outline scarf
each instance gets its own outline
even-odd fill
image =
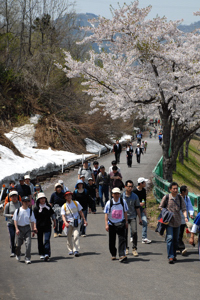
[[[39,209],[40,207],[39,212],[39,213],[42,212],[43,208],[47,208],[45,209],[50,210],[50,207],[46,205],[46,202],[45,204],[41,205],[43,204],[39,204]]]

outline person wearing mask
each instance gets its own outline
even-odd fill
[[[89,195],[88,190],[83,187],[83,183],[82,180],[79,179],[77,182],[77,187],[73,193],[72,198],[74,200],[78,202],[79,202],[82,207],[82,211],[84,216],[84,219],[82,218],[80,229],[80,234],[82,237],[86,237],[86,227],[84,221],[85,220],[87,220],[87,216],[88,208],[90,205]]]
[[[56,226],[54,229],[54,238],[56,238],[62,236],[62,227],[63,223],[61,213],[61,208],[64,203],[65,203],[64,194],[62,191],[62,187],[60,183],[56,183],[55,186],[55,192],[53,193],[52,194],[50,198],[50,204],[52,207],[54,211],[56,219]]]
[[[49,204],[45,195],[42,191],[38,195],[36,203],[36,207],[34,209],[34,213],[36,220],[37,233],[38,247],[38,251],[41,259],[48,262],[51,255],[50,241],[51,233],[51,226],[52,228],[51,220],[53,220],[54,224],[54,228],[56,228],[56,222],[54,212],[50,204]]]

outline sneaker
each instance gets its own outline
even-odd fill
[[[122,262],[120,263],[127,261],[127,256],[123,256],[119,258],[119,262]]]
[[[130,242],[133,242],[133,238],[131,236],[130,238]]]
[[[11,257],[15,257],[15,253],[11,253],[10,256]]]
[[[62,234],[60,233],[57,235],[60,237],[62,237]]]
[[[42,260],[46,257],[43,255],[41,255],[40,258]]]
[[[169,262],[168,260],[169,264],[174,264],[174,259],[173,258],[169,258]]]
[[[186,248],[183,250],[182,251],[181,253],[183,257],[184,256],[187,254],[187,249]]]
[[[114,260],[112,261],[116,260],[116,257],[115,256],[110,258],[112,259],[110,260]]]
[[[71,251],[67,254],[72,255],[73,255],[73,251]]]
[[[173,261],[176,262],[177,260],[176,256],[175,258],[174,256]]]
[[[44,261],[47,261],[45,262],[49,261],[49,255],[46,254],[44,258]]]
[[[139,256],[137,250],[134,248],[132,251],[133,256],[135,257]]]
[[[54,238],[57,238],[58,236],[58,234],[56,233],[54,233]]]
[[[26,264],[31,264],[31,261],[27,259],[25,261]]]
[[[129,248],[126,248],[126,252],[125,252],[127,256],[129,253]]]
[[[75,251],[74,254],[75,257],[78,257],[79,256],[79,252],[77,251]]]
[[[150,244],[151,242],[151,240],[149,240],[146,238],[144,239],[142,239],[142,243],[146,244]]]
[[[86,237],[86,234],[82,234],[81,237]]]
[[[16,260],[19,261],[20,261],[21,257],[20,256],[16,256]]]

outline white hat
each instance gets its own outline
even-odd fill
[[[18,195],[18,192],[16,191],[12,191],[9,193],[9,197],[13,196],[14,195]]]
[[[80,175],[80,178],[85,177],[85,175]]]
[[[44,193],[42,192],[38,193],[37,201],[38,200],[41,198],[46,198],[47,199]]]
[[[139,179],[138,177],[138,181],[137,179],[138,183],[147,182],[149,180],[144,178],[145,177],[140,177]]]
[[[61,187],[62,189],[62,187],[61,183],[56,183],[55,186],[55,190],[57,187]]]
[[[63,185],[64,184],[63,180],[58,180],[58,184],[59,183]]]
[[[90,180],[94,180],[91,178],[92,177],[88,178],[88,182]]]
[[[116,187],[112,189],[112,193],[119,193],[120,195],[121,192],[119,188]]]
[[[26,175],[25,174],[24,179],[30,179],[30,175]]]

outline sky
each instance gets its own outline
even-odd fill
[[[161,17],[166,16],[168,20],[177,20],[184,19],[183,23],[188,25],[195,22],[200,21],[200,17],[195,16],[192,14],[200,9],[200,0],[140,0],[138,5],[141,7],[145,7],[149,5],[152,5],[152,10],[149,15],[150,20],[151,19],[158,15]],[[111,18],[111,14],[109,9],[110,3],[114,8],[118,8],[118,3],[123,6],[124,2],[129,5],[133,1],[126,0],[76,0],[76,9],[75,7],[77,13],[92,13],[103,16],[107,18]]]

